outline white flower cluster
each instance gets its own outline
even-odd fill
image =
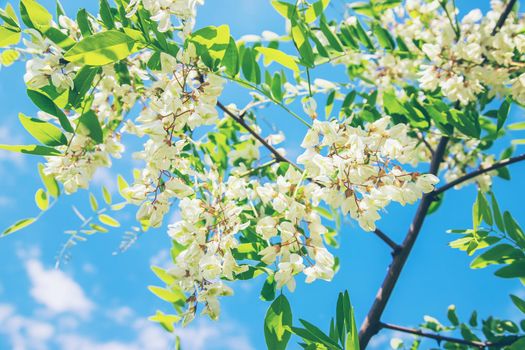
[[[368,231],[374,230],[376,221],[380,218],[379,211],[383,209],[392,201],[402,204],[413,203],[425,193],[431,192],[439,179],[433,175],[404,170],[399,164],[416,165],[425,153],[424,146],[419,144],[417,140],[408,135],[409,129],[406,124],[399,124],[389,127],[390,117],[386,116],[372,123],[366,123],[364,128],[351,126],[348,121],[341,124],[336,121],[314,122],[313,128],[309,130],[302,144],[306,150],[298,159],[298,163],[304,165],[307,177],[320,186],[315,196],[319,200],[323,200],[332,207],[341,209],[344,214],[349,214],[358,221],[361,227]]]
[[[525,19],[519,18],[512,12],[501,28],[493,35],[494,28],[506,5],[500,0],[491,1],[492,10],[484,15],[479,9],[473,10],[459,20],[459,14],[451,6],[447,6],[447,11],[443,10],[438,0],[409,0],[395,8],[385,11],[380,18],[381,25],[389,31],[394,38],[400,38],[409,50],[401,55],[398,51],[378,50],[372,52],[350,51],[340,57],[336,58],[333,62],[356,68],[361,84],[377,86],[381,102],[381,92],[392,87],[418,84],[422,88],[430,92],[438,90],[449,100],[464,105],[475,101],[480,93],[489,92],[489,97],[511,95],[520,103],[525,103],[525,77],[523,61],[525,52]],[[355,16],[345,19],[344,25],[352,25],[356,20]]]
[[[216,102],[222,91],[224,80],[216,75],[201,76],[191,64],[195,59],[195,53],[190,49],[180,54],[178,60],[166,54],[161,55],[162,71],[154,72],[156,81],[143,92],[148,104],[141,112],[135,123],[128,121],[123,130],[140,136],[147,135],[148,139],[144,146],[144,150],[136,153],[134,157],[145,161],[146,165],[135,180],[135,184],[125,191],[135,204],[142,204],[136,216],[139,221],[147,220],[151,226],[156,227],[161,225],[163,217],[169,211],[171,198],[183,198],[192,193],[192,189],[185,185],[178,179],[172,177],[173,171],[189,174],[190,162],[180,154],[192,141],[185,137],[184,132],[205,125],[213,125],[217,120]]]
[[[196,175],[194,186],[199,189],[194,197],[184,198],[179,203],[181,220],[169,226],[169,234],[182,249],[175,259],[175,267],[169,271],[176,279],[176,286],[188,296],[188,308],[184,314],[184,322],[191,320],[195,315],[199,302],[204,305],[203,314],[208,314],[212,319],[219,315],[219,303],[217,297],[232,294],[232,290],[221,281],[221,279],[232,280],[239,274],[255,268],[239,262],[248,260],[260,260],[268,266],[259,268],[269,273],[269,266],[273,264],[277,267],[274,277],[277,289],[287,286],[292,292],[295,288],[295,275],[304,272],[307,284],[317,279],[331,280],[334,274],[334,258],[324,245],[323,236],[327,231],[314,207],[307,201],[315,184],[302,185],[303,174],[291,167],[274,182],[262,184],[258,181],[232,175],[225,181],[213,170]],[[259,258],[243,256],[246,252],[258,254]],[[244,236],[249,238],[249,243],[241,243]]]
[[[104,143],[96,145],[90,137],[78,133],[69,135],[71,144],[57,147],[59,151],[66,152],[61,156],[46,157],[47,161],[43,172],[47,175],[51,175],[58,181],[64,185],[64,190],[67,194],[71,194],[75,192],[80,188],[87,189],[90,181],[99,167],[111,167],[111,157],[120,158],[121,154],[124,150],[124,146],[120,143],[118,134],[112,135],[104,139]]]
[[[173,29],[172,20],[172,16],[176,16],[182,25],[181,30],[184,36],[190,33],[193,28],[195,23],[196,9],[197,5],[202,5],[205,0],[131,0],[127,8],[127,17],[132,17],[138,9],[140,4],[142,4],[145,10],[149,11],[151,15],[151,19],[159,23],[158,28],[159,32],[165,32]]]
[[[516,23],[515,14],[511,13],[504,25],[494,34],[494,28],[506,5],[500,1],[491,1],[492,10],[484,16],[479,9],[473,10],[455,24],[455,18],[459,15],[451,8],[446,12],[440,10],[439,1],[426,2],[410,1],[406,5],[405,11],[400,7],[390,12],[390,20],[385,23],[393,28],[393,33],[402,37],[414,52],[418,52],[411,39],[423,41],[422,52],[425,56],[418,70],[420,86],[426,90],[432,91],[439,88],[442,94],[450,100],[465,105],[476,100],[480,93],[489,91],[491,97],[497,94],[511,94],[520,101],[525,101],[525,86],[521,84],[521,80],[525,80],[525,75],[516,76],[516,71],[520,69],[525,49],[525,22],[522,18]],[[394,13],[405,19],[395,20]]]
[[[24,76],[24,80],[29,88],[34,89],[39,89],[51,84],[59,90],[74,89],[73,79],[78,68],[75,64],[67,62],[63,58],[63,50],[60,48],[48,38],[43,38],[41,34],[35,30],[28,29],[32,39],[31,41],[24,39],[24,43],[28,52],[33,54],[32,58],[27,61],[26,66],[26,72]]]

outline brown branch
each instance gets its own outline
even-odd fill
[[[497,163],[496,163],[489,167],[476,170],[448,183],[442,187],[438,188],[431,193],[431,195],[436,196],[450,189],[459,184],[488,172],[525,160],[525,154],[522,155],[506,159]]]
[[[371,339],[381,328],[381,324],[380,320],[386,306],[409,255],[421,229],[423,223],[433,199],[433,195],[427,194],[421,200],[415,216],[404,241],[398,254],[395,254],[392,263],[389,267],[387,274],[380,289],[378,291],[373,304],[360,329],[359,337],[361,349],[365,349]],[[442,161],[449,139],[446,137],[442,137],[436,149],[431,162],[429,173],[436,175],[439,169],[439,166]]]
[[[385,243],[389,246],[390,246],[394,255],[398,253],[401,249],[402,247],[395,242],[386,234],[378,228],[376,228],[373,232]]]
[[[423,196],[418,207],[414,218],[399,252],[395,254],[382,285],[376,295],[374,302],[361,326],[359,334],[360,348],[365,349],[372,337],[380,331],[381,327],[381,317],[390,298],[401,273],[416,240],[419,234],[431,204],[437,194],[436,190]],[[429,173],[437,176],[449,139],[443,136],[433,154]],[[517,0],[510,0],[498,21],[492,33],[493,36],[503,26]],[[477,176],[475,173],[469,174],[473,177]]]
[[[299,166],[298,166],[293,162],[285,157],[280,153],[252,128],[249,126],[243,118],[243,116],[238,116],[231,111],[219,101],[217,101],[217,106],[225,113],[233,119],[238,123],[245,129],[265,147],[271,152],[274,157],[276,161],[288,163],[297,169],[301,170]]]
[[[491,34],[494,36],[502,27],[510,14],[517,0],[510,0],[500,17],[497,22]]]
[[[400,326],[381,322],[379,327],[383,328],[397,331],[437,340],[439,343],[443,341],[475,347],[482,349],[489,347],[493,347],[498,348],[510,345],[514,342],[520,338],[517,336],[509,337],[504,340],[500,342],[495,342],[469,341],[464,339],[451,337],[442,335],[437,333],[433,333],[427,332],[417,329]]]

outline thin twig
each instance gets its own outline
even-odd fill
[[[516,2],[516,0],[510,0],[499,19],[498,20],[491,34],[494,36],[501,28],[504,24],[511,12]]]
[[[401,249],[402,247],[395,242],[386,234],[378,228],[376,228],[373,232],[382,240],[389,246],[392,248],[393,254],[397,254]]]
[[[288,163],[297,169],[301,170],[300,167],[290,160],[285,157],[280,153],[252,128],[249,126],[243,118],[241,118],[231,111],[219,101],[217,101],[217,106],[225,113],[233,119],[242,126],[265,147],[272,153],[275,159],[279,162],[283,162]]]
[[[482,168],[467,174],[454,180],[441,187],[434,190],[431,194],[434,196],[436,196],[450,189],[459,184],[488,172],[496,170],[521,161],[525,160],[525,154],[522,155],[506,159],[494,164],[491,166],[486,168]]]
[[[381,322],[379,327],[383,328],[411,334],[423,337],[437,340],[439,342],[443,341],[475,347],[482,349],[489,347],[499,348],[501,347],[510,345],[518,339],[518,336],[512,337],[507,337],[504,341],[498,342],[493,342],[471,341],[463,339],[446,336],[436,333],[425,332],[418,329],[410,328]]]

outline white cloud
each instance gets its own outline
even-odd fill
[[[242,332],[242,327],[233,323],[223,322],[214,323],[207,321],[200,320],[188,327],[175,329],[175,333],[181,338],[181,344],[183,348],[195,350],[227,349],[230,350],[253,350],[254,348],[251,344],[247,335]]]
[[[110,168],[101,167],[96,170],[96,171],[93,177],[93,183],[101,186],[105,186],[111,193],[115,193],[117,189],[116,182],[116,180],[117,176],[111,172]]]
[[[52,338],[55,332],[54,328],[50,323],[43,321],[29,318],[21,316],[15,313],[15,309],[11,305],[5,304],[0,304],[0,323],[3,327],[0,327],[0,332],[6,335],[10,342],[12,350],[24,350],[28,349],[35,350],[42,350],[47,349],[46,343]]]
[[[110,310],[107,313],[108,318],[109,318],[115,321],[116,323],[121,324],[129,324],[130,318],[134,317],[134,313],[132,309],[126,306],[123,306],[116,309]]]
[[[60,313],[71,312],[79,315],[83,317],[88,317],[95,305],[86,296],[80,285],[62,271],[53,269],[45,269],[40,261],[34,257],[25,262],[25,267],[31,282],[30,294],[37,302],[45,306],[51,313]]]

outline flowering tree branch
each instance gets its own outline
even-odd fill
[[[410,328],[381,322],[380,325],[381,328],[389,329],[401,332],[415,335],[427,338],[434,339],[438,341],[438,343],[443,341],[475,347],[482,349],[489,347],[493,347],[497,348],[510,345],[519,337],[508,337],[504,340],[500,342],[491,342],[471,341],[459,338],[450,337],[435,333],[425,332],[418,329]]]
[[[418,236],[433,199],[432,195],[427,194],[423,196],[409,230],[398,254],[395,254],[382,285],[378,291],[374,302],[370,310],[361,327],[359,337],[361,349],[365,349],[371,339],[381,328],[381,324],[380,319],[382,315],[404,266],[415,242]],[[431,162],[429,173],[436,175],[437,173],[449,140],[447,137],[442,137],[438,145]]]
[[[452,181],[441,187],[432,192],[433,195],[436,196],[454,187],[455,186],[485,173],[502,168],[515,163],[525,160],[525,154],[522,155],[506,159],[500,162],[496,163],[489,167],[476,170]]]

